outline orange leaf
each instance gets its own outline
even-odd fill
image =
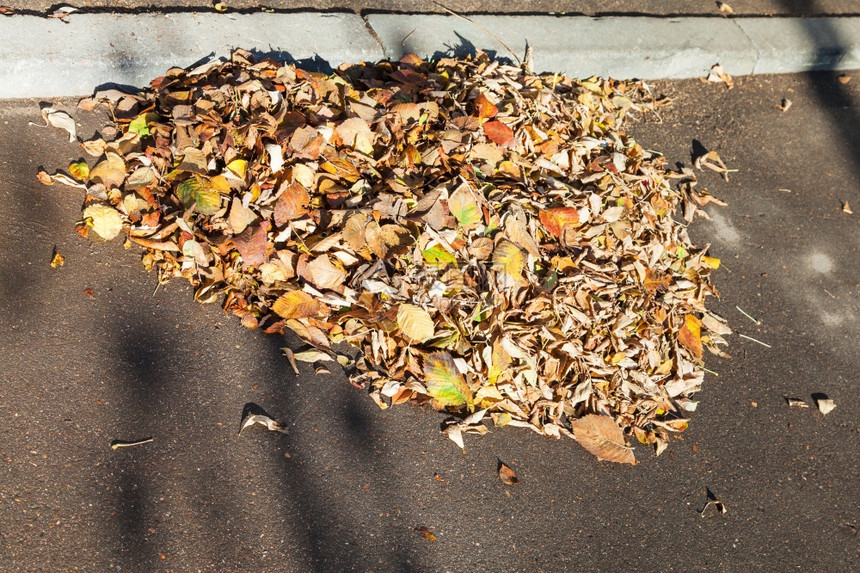
[[[666,291],[672,283],[672,278],[670,274],[661,275],[651,269],[646,269],[646,275],[643,284],[644,287],[649,294],[661,293]]]
[[[503,147],[513,147],[515,142],[513,132],[510,127],[499,121],[493,121],[484,123],[482,127],[486,136],[493,142]]]
[[[498,108],[487,98],[485,94],[481,93],[475,98],[475,111],[480,120],[486,119],[490,119],[496,116],[498,112]]]
[[[318,315],[322,309],[322,305],[310,295],[302,291],[296,290],[287,293],[278,298],[272,306],[272,310],[283,318],[289,319],[304,318]]]
[[[571,228],[579,222],[579,213],[575,208],[569,207],[561,207],[559,208],[552,208],[540,211],[539,216],[540,221],[545,228],[554,236],[563,240],[566,231]]]
[[[620,426],[609,416],[590,414],[576,420],[572,424],[573,432],[576,439],[584,448],[602,460],[623,463],[637,464],[632,450],[625,445],[623,432]]]
[[[682,345],[692,352],[697,359],[701,359],[703,351],[702,346],[700,333],[701,321],[693,315],[689,314],[685,316],[685,321],[679,331],[678,338]]]

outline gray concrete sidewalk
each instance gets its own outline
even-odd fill
[[[369,14],[363,17],[350,13],[228,14],[190,12],[165,14],[71,14],[66,22],[34,16],[0,17],[0,98],[53,97],[90,94],[97,86],[110,83],[142,87],[172,66],[186,67],[207,56],[224,57],[238,47],[323,68],[349,62],[396,58],[410,51],[427,58],[484,50],[509,59],[523,54],[527,45],[533,47],[536,71],[559,72],[576,77],[596,75],[652,79],[704,77],[717,62],[731,75],[742,75],[860,68],[860,17],[788,18],[744,18],[700,17],[666,18],[623,16],[604,17],[528,15],[473,16],[474,24],[449,15]],[[510,54],[499,39],[514,51]]]

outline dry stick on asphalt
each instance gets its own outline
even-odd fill
[[[754,318],[750,315],[744,311],[738,306],[736,306],[736,309],[752,321],[757,325],[761,325],[761,321]]]
[[[148,443],[153,442],[154,438],[150,437],[148,438],[136,441],[130,441],[116,440],[112,441],[110,445],[111,449],[116,450],[120,448],[129,447],[140,445]]]
[[[447,12],[452,15],[468,22],[480,29],[498,42],[510,52],[520,66],[522,65],[522,61],[510,47],[498,37],[481,25],[466,17],[451,10],[439,2],[434,0],[434,3]]]
[[[751,337],[743,334],[739,334],[740,337],[757,343],[768,348],[772,348],[772,346],[768,344]]]

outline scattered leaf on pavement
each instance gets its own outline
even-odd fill
[[[419,526],[414,528],[414,530],[422,535],[431,542],[435,543],[437,540],[436,536],[425,526]]]
[[[802,399],[789,397],[785,397],[786,402],[789,407],[802,408],[809,408],[809,405],[804,401]]]
[[[830,399],[826,394],[822,393],[813,393],[812,397],[816,404],[820,412],[824,415],[826,415],[833,410],[836,406],[834,400]]]
[[[67,112],[56,109],[52,107],[44,107],[41,111],[43,117],[46,123],[43,127],[52,126],[65,130],[69,136],[69,142],[76,141],[76,126],[75,121]],[[33,122],[29,122],[30,125],[41,126]]]
[[[734,86],[734,81],[730,75],[724,72],[723,67],[719,64],[715,64],[711,69],[708,76],[703,81],[718,83],[722,82],[726,85],[728,89],[732,89]]]
[[[53,252],[52,259],[50,263],[52,268],[56,268],[64,265],[65,259],[63,255],[58,252],[55,247]]]
[[[515,472],[507,465],[500,461],[498,473],[501,480],[505,485],[514,485],[519,483],[520,481]]]
[[[240,435],[246,428],[255,424],[264,425],[270,431],[285,433],[289,433],[282,424],[263,414],[248,414],[242,421],[238,434]]]

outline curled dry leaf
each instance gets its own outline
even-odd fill
[[[809,408],[809,406],[803,399],[789,397],[785,397],[786,402],[789,407],[800,408]]]
[[[249,413],[241,422],[238,434],[241,435],[244,430],[250,426],[257,424],[263,425],[270,431],[279,432],[284,434],[288,433],[287,429],[280,423],[266,415],[260,414]]]
[[[59,253],[55,248],[54,250],[50,264],[52,268],[57,268],[64,265],[65,259],[63,255]]]
[[[436,536],[425,526],[414,527],[414,530],[422,535],[426,539],[431,542],[435,543],[437,540]]]
[[[637,464],[632,449],[626,446],[622,429],[611,417],[601,415],[590,414],[574,421],[572,425],[574,435],[579,443],[587,450],[602,460],[622,463]]]
[[[834,400],[830,399],[826,394],[820,393],[816,393],[811,395],[817,406],[822,415],[826,415],[833,410],[836,406]]]
[[[728,89],[732,89],[734,86],[734,82],[731,76],[724,72],[723,67],[719,64],[715,64],[711,69],[705,81],[710,82],[718,83],[722,82],[726,85]]]
[[[46,123],[44,127],[49,125],[55,127],[65,130],[68,134],[70,143],[76,141],[76,127],[75,120],[66,112],[49,107],[45,107],[41,111],[43,117]],[[28,122],[32,125],[39,125],[32,122]]]
[[[502,462],[499,462],[499,468],[498,472],[501,480],[505,485],[514,485],[520,483],[520,481],[515,472],[508,466]]]

